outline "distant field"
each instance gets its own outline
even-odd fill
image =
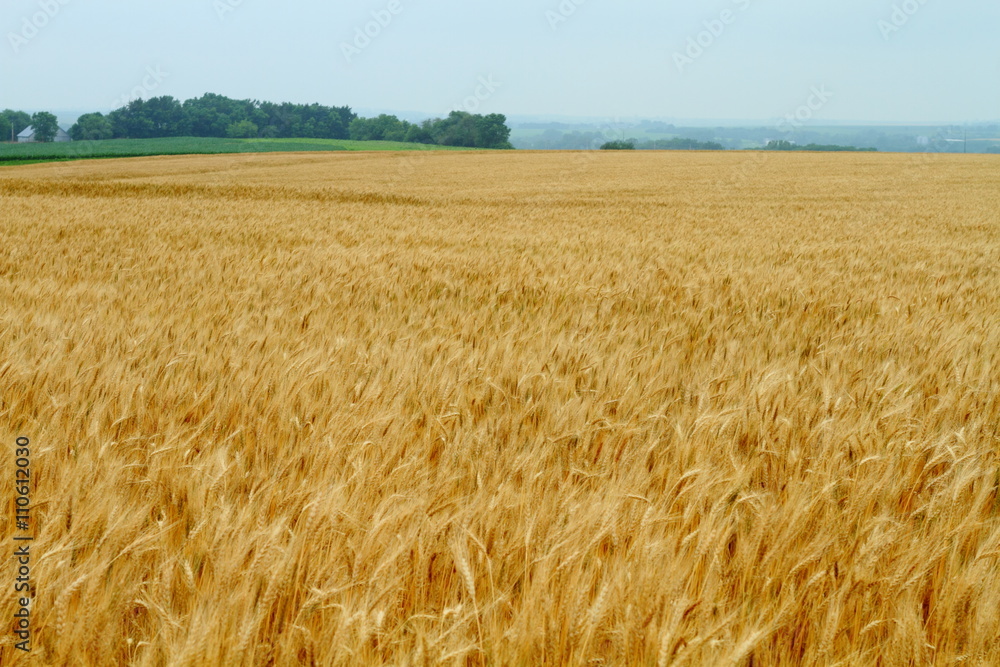
[[[0,143],[0,166],[53,161],[121,157],[141,157],[165,155],[201,154],[255,153],[298,151],[388,151],[411,150],[469,150],[460,148],[398,142],[309,139],[234,139],[181,137],[157,139],[122,139],[118,140],[20,144]]]
[[[1000,161],[986,156],[703,152],[337,153],[111,159],[10,168],[0,172],[0,499],[0,542],[13,552],[16,436],[32,439],[32,656],[14,650],[9,629],[17,606],[10,560],[0,592],[0,617],[8,619],[0,665],[338,665],[559,666],[1000,665]]]

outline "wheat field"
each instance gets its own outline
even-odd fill
[[[1000,654],[1000,163],[992,157],[859,154],[479,152],[172,157],[11,167],[0,170],[0,464],[1,615],[14,619],[14,446],[19,435],[32,440],[32,651],[20,652],[5,620],[0,653],[2,665],[998,665]]]

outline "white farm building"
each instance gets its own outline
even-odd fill
[[[36,142],[34,129],[33,126],[28,126],[17,135],[17,139],[18,143],[31,143]],[[53,142],[67,142],[71,141],[71,137],[66,131],[59,127]]]

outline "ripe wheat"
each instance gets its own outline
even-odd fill
[[[577,154],[547,153],[427,153],[417,161],[395,154],[176,157],[7,168],[0,175],[0,436],[7,447],[21,434],[34,442],[34,650],[29,659],[3,635],[0,664],[670,665],[1000,664],[1000,163],[990,157],[702,153]],[[0,456],[2,498],[13,499],[13,455]],[[17,597],[6,582],[0,586],[0,616],[12,619]],[[5,499],[0,541],[11,545],[13,503]]]

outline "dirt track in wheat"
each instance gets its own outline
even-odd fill
[[[0,617],[13,619],[14,439],[31,437],[33,457],[33,652],[17,652],[4,620],[0,664],[74,665],[1000,665],[1000,161],[989,157],[703,153],[434,153],[180,157],[11,167],[0,170],[0,413],[3,570],[0,576]]]

